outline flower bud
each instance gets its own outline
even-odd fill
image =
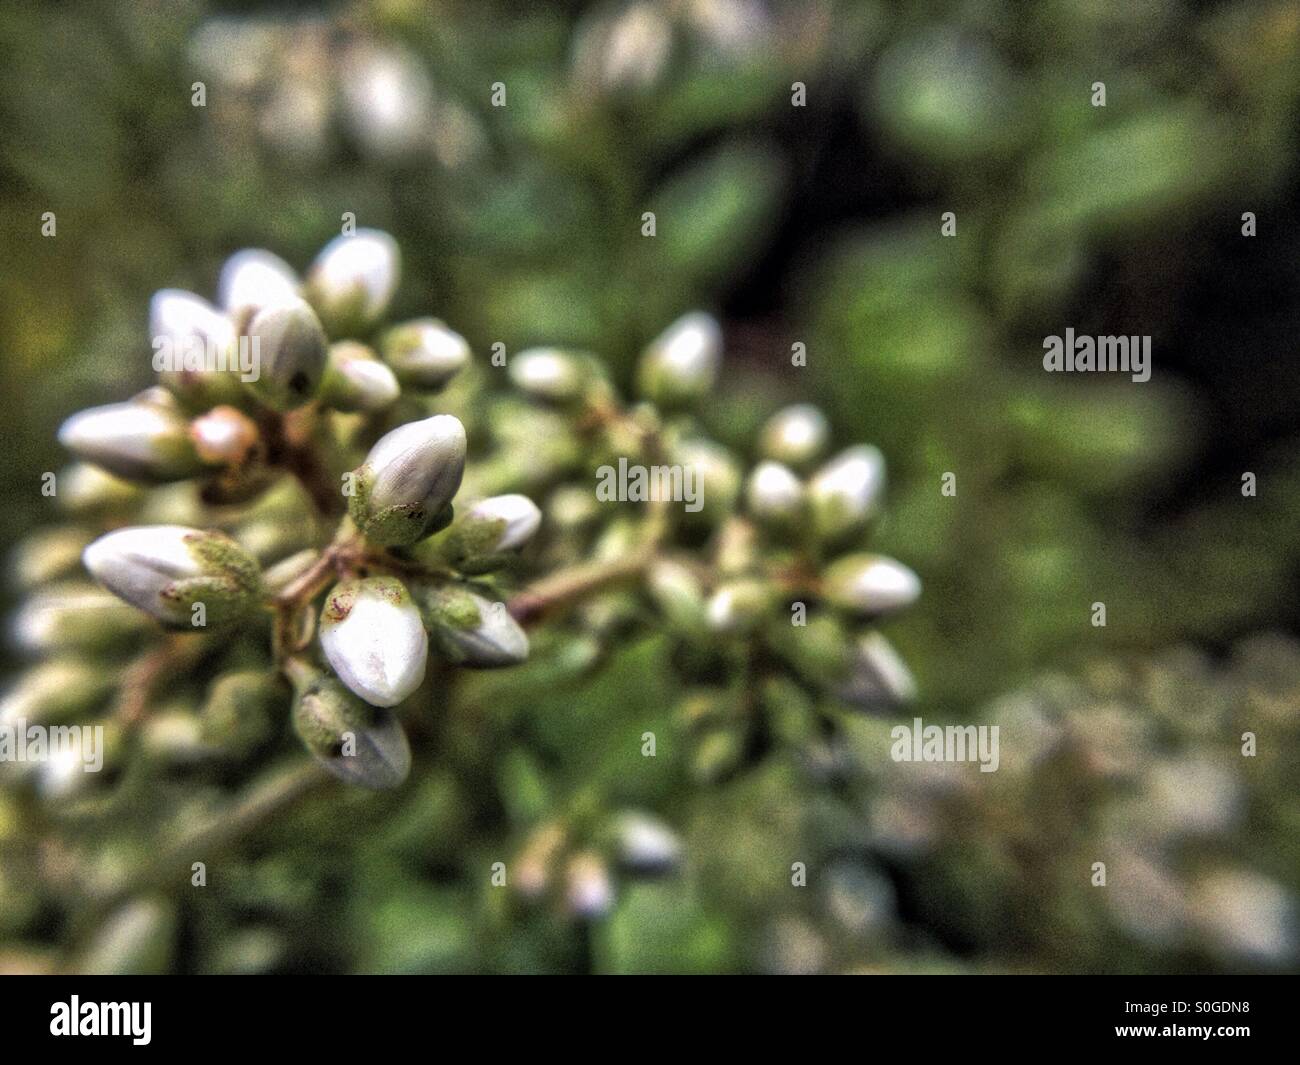
[[[749,513],[759,521],[767,525],[789,526],[797,522],[803,512],[804,486],[797,476],[787,467],[775,461],[763,461],[755,467],[749,478],[746,490],[746,500]]]
[[[705,627],[705,603],[702,589],[696,576],[686,565],[670,560],[659,560],[648,570],[646,581],[647,591],[670,625],[683,634],[700,633]]]
[[[249,387],[264,404],[278,411],[290,410],[310,401],[318,393],[325,368],[327,341],[320,320],[306,300],[296,299],[266,306],[252,316],[248,326],[248,335],[259,360],[257,374],[249,383]]]
[[[455,520],[438,545],[439,555],[465,573],[484,573],[496,568],[505,562],[509,553],[523,546],[536,533],[541,521],[541,512],[529,498],[520,494],[508,494],[480,500]]]
[[[706,522],[716,522],[731,514],[741,489],[742,471],[734,456],[724,447],[710,440],[697,439],[683,441],[673,451],[676,461],[686,468],[695,470],[703,507],[698,516]],[[689,520],[695,517],[689,510],[684,512],[684,518]]]
[[[859,445],[843,451],[813,476],[808,487],[814,531],[821,539],[833,541],[861,528],[876,512],[884,489],[885,467],[883,454],[871,445]]]
[[[375,706],[392,707],[403,701],[419,687],[425,676],[428,642],[421,618],[407,589],[395,577],[381,576],[345,581],[336,585],[326,598],[320,622],[319,640],[322,650],[340,680],[356,695]]]
[[[253,752],[277,735],[282,720],[287,694],[280,676],[265,670],[244,670],[224,673],[211,683],[200,711],[201,736],[205,743],[233,756],[242,758]]]
[[[491,601],[461,586],[447,585],[427,589],[421,600],[425,621],[449,659],[471,668],[493,668],[515,665],[527,660],[529,649],[528,637],[509,612],[505,603]]]
[[[866,615],[877,615],[899,610],[913,603],[920,596],[921,586],[918,576],[909,568],[891,558],[869,554],[851,554],[838,559],[826,568],[823,575],[823,593],[827,601],[840,608]]]
[[[722,333],[717,321],[709,315],[699,311],[682,316],[649,345],[642,357],[638,369],[638,380],[642,394],[660,405],[673,406],[691,403],[704,397],[714,386],[721,361]]]
[[[821,456],[829,439],[829,424],[823,413],[813,404],[796,404],[782,409],[772,416],[762,429],[760,436],[760,449],[767,458],[798,468],[804,467]]]
[[[82,560],[90,573],[116,595],[168,625],[183,628],[200,625],[217,626],[239,619],[255,606],[261,589],[257,564],[236,541],[221,533],[178,526],[159,525],[123,528],[100,537],[86,548]]]
[[[191,410],[203,410],[216,404],[237,402],[242,392],[238,372],[237,336],[232,320],[201,297],[183,290],[163,289],[153,296],[150,305],[150,336],[154,352],[153,365],[161,383]]]
[[[725,583],[715,590],[708,602],[706,611],[708,624],[713,631],[726,634],[749,632],[763,619],[771,605],[771,596],[767,587],[756,579],[740,579]]]
[[[471,353],[466,339],[450,329],[439,319],[425,318],[404,323],[394,327],[385,334],[381,343],[382,355],[401,383],[412,388],[426,390],[440,389],[469,363]]]
[[[367,705],[337,679],[311,670],[299,679],[292,712],[294,729],[317,761],[336,776],[348,783],[371,789],[388,789],[398,787],[409,775],[411,755],[406,735],[396,717],[387,709]]]
[[[329,346],[324,376],[319,398],[323,405],[343,412],[371,412],[386,409],[399,399],[401,389],[398,380],[389,366],[377,359],[369,347],[354,341],[341,341]]]
[[[90,539],[90,534],[75,526],[56,526],[38,529],[22,540],[11,554],[10,572],[17,587],[23,590],[31,590],[50,581],[66,577],[80,570],[81,554]]]
[[[103,650],[127,642],[147,629],[149,623],[139,612],[100,587],[88,583],[68,581],[50,585],[40,589],[24,602],[10,624],[14,641],[23,651],[44,653],[61,650]]]
[[[235,320],[248,317],[265,307],[291,302],[299,298],[299,281],[293,269],[281,258],[264,249],[244,249],[235,253],[223,264],[218,281],[218,295],[220,303]]]
[[[629,811],[619,816],[615,825],[615,835],[621,863],[634,872],[645,874],[658,874],[670,871],[680,863],[683,845],[675,832],[660,820],[640,811]]]
[[[147,498],[146,488],[116,476],[95,465],[79,462],[67,467],[57,475],[59,505],[69,514],[80,517],[129,513]]]
[[[209,465],[230,467],[243,465],[253,456],[261,441],[257,425],[251,418],[231,406],[219,405],[194,419],[190,426],[190,435],[200,459]]]
[[[48,723],[76,718],[94,709],[113,689],[117,681],[113,672],[80,658],[52,658],[44,661],[23,673],[0,699],[0,722],[13,724],[20,720],[32,723]]]
[[[309,271],[307,282],[308,297],[327,326],[331,336],[351,335],[370,326],[383,315],[397,287],[400,270],[400,254],[396,243],[390,235],[381,231],[363,228],[350,235],[337,236],[322,250]]]
[[[511,381],[520,391],[533,398],[555,403],[568,403],[580,398],[586,387],[586,377],[581,359],[573,353],[555,348],[531,348],[519,353],[508,361],[508,371]]]
[[[130,482],[162,483],[189,478],[204,468],[189,433],[187,421],[175,407],[165,402],[154,402],[161,397],[151,392],[130,401],[91,408],[73,415],[64,422],[58,433],[59,442],[78,457]]]
[[[403,425],[389,432],[374,445],[362,466],[356,470],[348,510],[359,528],[374,542],[388,546],[411,545],[432,532],[459,488],[463,474],[467,448],[466,434],[462,423],[452,415],[439,415]]]
[[[852,646],[848,660],[848,668],[834,690],[838,697],[862,710],[879,712],[891,710],[916,698],[916,683],[906,664],[890,642],[880,632],[870,631],[861,635]]]
[[[568,859],[565,869],[565,901],[569,911],[579,918],[592,919],[604,916],[613,906],[614,892],[608,869],[603,860],[596,854],[584,851],[573,855]]]

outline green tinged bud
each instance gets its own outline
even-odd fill
[[[151,389],[130,401],[87,409],[71,416],[62,425],[58,434],[59,442],[76,456],[128,481],[162,483],[189,478],[204,469],[190,435],[188,423],[168,394],[159,389]]]
[[[400,253],[396,243],[387,233],[372,229],[358,229],[354,234],[337,236],[320,253],[308,273],[306,289],[308,297],[333,337],[355,335],[373,325],[385,312],[396,290],[400,273]]]
[[[661,406],[670,407],[691,404],[705,397],[715,385],[721,361],[722,333],[717,321],[710,315],[695,311],[680,318],[649,345],[642,357],[638,369],[638,381],[642,394]]]
[[[655,563],[647,573],[646,584],[647,591],[672,628],[683,634],[698,634],[706,629],[704,593],[700,583],[693,572],[686,566],[670,560],[662,560]]]
[[[355,523],[370,540],[386,546],[411,545],[434,531],[460,486],[468,446],[463,424],[451,415],[440,415],[398,427],[376,442],[363,465],[354,472],[353,494],[349,497],[349,511]]]
[[[444,653],[451,661],[475,668],[492,668],[516,665],[528,659],[529,639],[503,603],[490,601],[460,585],[427,586],[420,597],[423,619]]]
[[[93,584],[69,581],[50,585],[40,589],[24,602],[12,621],[11,631],[15,644],[25,652],[44,653],[65,650],[95,651],[113,648],[148,630],[148,618],[109,592]]]
[[[862,553],[844,556],[827,567],[823,575],[822,585],[824,597],[833,605],[863,615],[879,615],[899,610],[916,601],[922,591],[919,577],[909,568],[894,560],[883,556]]]
[[[559,404],[569,403],[581,398],[586,389],[587,375],[583,359],[574,353],[554,348],[531,348],[519,353],[508,361],[508,371],[511,381],[519,390],[532,398]]]
[[[97,517],[129,511],[146,498],[146,491],[142,486],[116,476],[95,465],[78,462],[64,469],[57,475],[57,498],[61,506],[68,514],[80,517]]]
[[[83,529],[72,526],[58,526],[35,531],[18,544],[11,555],[10,571],[18,589],[31,590],[50,581],[69,576],[80,570],[81,554],[90,539],[90,534]]]
[[[843,677],[834,687],[835,695],[861,710],[883,712],[915,700],[917,690],[916,683],[905,662],[886,638],[878,632],[870,631],[860,635],[852,645]]]
[[[817,407],[810,404],[797,404],[782,409],[772,416],[762,429],[760,436],[760,451],[767,458],[797,469],[804,468],[822,455],[829,439],[830,428],[827,419]]]
[[[383,358],[403,385],[420,390],[439,390],[469,364],[471,354],[467,341],[438,319],[423,318],[395,326],[384,335],[381,345]]]
[[[303,405],[315,397],[320,388],[325,369],[327,340],[321,323],[310,305],[305,300],[295,300],[265,307],[255,313],[248,325],[249,342],[255,344],[258,370],[256,377],[249,381],[249,387],[264,404],[278,411],[287,411]]]
[[[241,758],[255,751],[275,736],[283,717],[283,708],[287,698],[286,689],[278,676],[265,670],[248,670],[223,674],[212,683],[200,712],[201,735],[204,742],[235,757]]]
[[[389,367],[377,359],[371,349],[365,345],[354,341],[341,341],[329,346],[324,376],[319,397],[322,404],[333,409],[345,412],[371,412],[386,409],[399,399],[401,388],[397,378]]]
[[[757,520],[767,526],[791,527],[798,523],[804,512],[805,487],[796,474],[785,465],[771,460],[762,462],[752,471],[746,487],[746,500],[749,513]]]
[[[765,617],[773,605],[771,589],[757,579],[742,579],[724,583],[714,591],[707,604],[706,615],[709,627],[716,632],[726,634],[750,633]]]
[[[509,553],[523,547],[537,531],[541,521],[541,512],[529,498],[520,494],[508,494],[481,500],[457,517],[452,525],[439,539],[437,549],[440,556],[463,572],[475,574],[490,572],[508,561]]]
[[[859,445],[843,451],[814,475],[808,486],[814,531],[819,538],[829,541],[839,540],[861,529],[876,513],[882,498],[885,482],[885,465],[883,456],[877,448],[869,445]]]
[[[409,593],[398,579],[387,576],[342,581],[327,595],[321,617],[319,639],[321,648],[339,678],[351,691],[372,705],[390,708],[407,698],[423,683],[427,660],[428,640],[420,615]]]
[[[0,700],[0,722],[12,723],[20,719],[33,723],[55,722],[77,717],[89,712],[109,694],[116,681],[111,671],[82,660],[57,658],[44,661],[25,672]]]
[[[140,975],[159,974],[168,971],[175,945],[177,918],[175,904],[162,898],[143,898],[130,901],[112,914],[93,935],[71,967],[75,973],[90,975]]]
[[[371,789],[390,789],[399,786],[409,775],[411,756],[407,737],[396,717],[387,709],[368,705],[334,677],[313,671],[298,682],[291,716],[295,730],[313,757],[333,774],[348,783]]]
[[[242,618],[256,608],[261,590],[258,565],[238,543],[224,534],[179,526],[140,526],[118,530],[102,536],[86,548],[82,559],[90,573],[116,595],[168,625],[179,628],[220,626]]]
[[[724,447],[711,440],[686,440],[675,448],[673,453],[676,461],[684,467],[695,469],[703,507],[697,516],[686,510],[682,516],[688,521],[699,518],[707,522],[718,522],[732,513],[741,489],[742,471],[735,457]]]

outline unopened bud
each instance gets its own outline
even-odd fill
[[[400,252],[391,235],[374,229],[358,229],[354,234],[337,236],[320,253],[310,269],[307,280],[308,296],[333,337],[351,335],[370,326],[382,316],[397,288],[400,270]]]
[[[389,707],[399,704],[420,686],[425,676],[428,642],[419,611],[402,583],[394,577],[381,576],[343,581],[334,587],[326,598],[321,617],[319,638],[322,650],[341,681],[358,696],[374,706]]]
[[[154,351],[154,364],[161,384],[172,392],[190,410],[203,410],[216,404],[237,402],[242,390],[239,381],[236,331],[231,318],[197,295],[183,290],[166,289],[155,293],[150,304],[150,336]]]
[[[77,517],[129,513],[148,497],[143,486],[112,474],[96,465],[77,461],[57,474],[57,498],[63,510]]]
[[[355,471],[354,491],[349,500],[349,512],[359,528],[374,542],[389,546],[413,544],[434,530],[459,488],[463,476],[467,447],[464,425],[452,415],[439,415],[403,425],[389,432],[374,445],[362,466]]]
[[[244,249],[235,253],[223,264],[218,283],[218,296],[222,305],[234,320],[248,317],[265,307],[290,302],[300,297],[299,281],[293,269],[281,258],[264,249]]]
[[[707,603],[707,622],[713,631],[726,634],[749,632],[753,630],[765,616],[772,604],[772,597],[768,588],[761,581],[750,579],[741,579],[725,583],[715,590]]]
[[[836,694],[845,701],[863,710],[881,712],[891,710],[914,699],[917,691],[916,683],[905,662],[888,640],[880,632],[870,631],[861,635],[852,646],[848,660],[848,668],[842,679],[836,686]]]
[[[711,316],[702,312],[692,312],[677,320],[648,346],[640,361],[638,379],[642,394],[657,403],[666,406],[688,404],[703,398],[714,386],[720,365],[722,349],[722,333],[717,321]]]
[[[583,919],[594,919],[605,915],[613,906],[614,892],[608,869],[603,860],[596,853],[583,851],[573,855],[568,859],[565,869],[565,901],[570,912]]]
[[[141,613],[100,587],[87,583],[70,581],[49,585],[40,589],[24,602],[10,625],[14,641],[23,651],[43,653],[62,650],[100,650],[110,648],[129,640],[147,629],[148,621]]]
[[[237,466],[246,462],[254,452],[260,441],[257,425],[245,414],[231,406],[220,405],[197,417],[190,425],[190,435],[200,459],[207,464],[215,466]]]
[[[216,627],[243,617],[256,605],[261,583],[257,564],[237,542],[221,533],[178,526],[135,526],[108,533],[87,546],[82,561],[93,576],[116,595],[172,627],[188,628],[196,623],[195,605],[202,604],[203,625]]]
[[[20,542],[11,555],[10,571],[19,589],[30,590],[53,580],[69,576],[80,569],[81,554],[91,537],[85,530],[74,526],[56,526],[36,530]]]
[[[640,811],[629,811],[619,816],[614,826],[620,862],[634,872],[645,874],[660,874],[674,869],[680,862],[682,851],[681,841],[671,828],[658,819]]]
[[[295,730],[315,759],[333,774],[348,783],[372,789],[388,789],[398,787],[409,774],[411,757],[409,745],[402,727],[390,710],[366,704],[336,678],[322,673],[300,677],[291,714]]]
[[[565,403],[574,401],[582,395],[586,386],[586,377],[582,359],[574,353],[554,348],[531,348],[519,353],[509,360],[508,370],[511,381],[520,391],[531,397],[553,403]]]
[[[823,453],[829,438],[829,425],[825,416],[816,406],[809,404],[797,404],[782,409],[772,416],[762,429],[760,437],[760,448],[765,457],[796,468],[801,468],[814,461]]]
[[[0,722],[10,724],[19,722],[42,723],[61,721],[81,716],[103,701],[116,685],[116,679],[112,672],[84,659],[56,658],[45,660],[24,672],[0,700]]]
[[[213,681],[200,711],[201,734],[204,742],[236,757],[244,757],[278,734],[288,694],[280,678],[274,673],[263,670],[243,670],[223,674]]]
[[[290,301],[266,306],[253,315],[247,328],[250,343],[256,342],[260,362],[258,375],[248,383],[257,398],[274,410],[285,411],[298,407],[314,398],[320,387],[325,367],[327,341],[321,322],[308,302],[296,298]]]
[[[401,395],[401,387],[393,371],[376,357],[370,348],[358,341],[338,341],[328,349],[327,362],[319,398],[324,405],[343,412],[371,412],[385,409],[393,404]]]
[[[130,482],[162,483],[189,478],[202,470],[203,464],[189,435],[188,423],[179,410],[154,393],[147,393],[148,398],[91,408],[73,415],[64,422],[58,433],[60,443],[80,458]]]
[[[381,343],[382,356],[403,385],[422,390],[438,390],[469,364],[471,352],[465,338],[450,329],[439,319],[424,318],[397,325],[385,334]]]
[[[704,521],[715,522],[731,514],[741,489],[742,473],[739,463],[725,447],[708,440],[686,440],[674,449],[674,457],[684,468],[694,469],[703,505],[700,516]],[[683,514],[687,520],[694,516],[688,510]]]
[[[808,487],[814,530],[820,538],[833,541],[861,528],[873,517],[879,506],[885,483],[885,465],[883,456],[877,448],[869,445],[859,445],[843,451],[813,476]]]
[[[681,563],[669,560],[659,560],[647,572],[646,589],[668,622],[675,630],[687,634],[700,632],[705,626],[705,601],[700,582],[689,568]]]
[[[492,602],[462,586],[446,585],[427,589],[421,600],[425,620],[447,657],[468,667],[491,668],[515,665],[527,660],[529,649],[528,637],[509,612],[504,603]]]
[[[840,608],[866,615],[877,615],[896,611],[913,603],[920,596],[921,586],[919,578],[911,569],[893,559],[873,554],[851,554],[837,560],[827,567],[823,575],[823,592],[827,601]]]
[[[522,547],[536,533],[541,521],[541,512],[529,498],[520,494],[509,494],[482,499],[456,518],[438,545],[439,552],[445,560],[465,573],[484,573],[497,568],[507,560],[508,554]]]
[[[746,490],[746,500],[749,513],[763,524],[788,526],[796,523],[803,513],[804,487],[797,475],[785,465],[771,460],[759,463],[751,473]]]

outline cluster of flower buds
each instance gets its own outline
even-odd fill
[[[144,729],[147,742],[129,749],[143,757],[188,761],[269,753],[288,719],[311,754],[340,778],[372,788],[396,787],[409,772],[411,752],[396,706],[439,708],[444,698],[429,662],[488,668],[518,664],[528,657],[529,638],[503,602],[495,576],[511,567],[541,524],[540,509],[521,493],[477,496],[457,514],[454,507],[470,447],[464,423],[454,415],[434,412],[441,391],[470,364],[469,343],[435,318],[383,325],[400,275],[398,246],[386,233],[363,229],[331,241],[301,279],[281,258],[257,248],[238,252],[221,269],[216,305],[192,293],[165,289],[149,310],[158,383],[132,400],[73,414],[58,435],[80,462],[56,476],[54,496],[71,522],[38,534],[21,547],[14,567],[30,596],[12,622],[14,643],[41,659],[10,691],[0,709],[7,721],[96,720],[115,701],[114,725]],[[190,688],[184,666],[201,662],[213,683]],[[158,709],[166,683],[180,702]]]

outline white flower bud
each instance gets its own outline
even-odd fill
[[[391,546],[412,544],[430,533],[457,492],[463,475],[468,442],[463,424],[452,415],[440,415],[402,425],[386,434],[374,445],[362,466],[356,471],[354,490],[349,500],[350,515],[366,536],[378,543]]]
[[[708,394],[715,384],[721,361],[722,335],[720,327],[713,317],[702,312],[692,312],[677,320],[647,347],[639,365],[638,378],[643,395],[662,405],[677,405],[697,400]]]
[[[148,621],[141,613],[100,587],[86,583],[69,581],[51,584],[39,589],[23,603],[11,622],[11,634],[16,645],[23,651],[45,653],[61,650],[89,650],[104,649],[131,639],[148,627]]]
[[[796,474],[784,465],[770,460],[762,462],[753,469],[747,485],[746,498],[749,513],[761,522],[773,524],[788,524],[797,520],[802,514],[804,498],[804,486]]]
[[[242,392],[238,374],[237,335],[232,319],[202,298],[185,290],[163,289],[153,295],[150,305],[150,337],[154,352],[153,362],[161,383],[192,409],[204,409],[215,404],[236,402]]]
[[[700,516],[704,521],[715,522],[732,514],[742,483],[742,471],[736,459],[725,447],[707,439],[691,439],[682,442],[674,448],[673,456],[685,469],[694,469],[703,505]],[[691,511],[685,511],[686,518],[692,518]]]
[[[586,919],[602,917],[613,907],[614,891],[607,867],[600,857],[590,852],[581,852],[568,859],[565,870],[565,898],[568,908],[574,915]]]
[[[652,874],[670,871],[680,863],[683,845],[675,832],[660,820],[639,811],[628,811],[618,818],[615,828],[620,860],[628,868],[639,873]]]
[[[850,651],[847,670],[835,686],[837,696],[860,709],[871,711],[886,711],[915,700],[917,685],[905,662],[892,645],[882,634],[873,630],[860,635]]]
[[[367,346],[354,341],[340,341],[330,346],[319,398],[323,405],[345,412],[371,412],[386,409],[399,399],[401,389],[397,378],[389,366],[378,360]]]
[[[884,457],[877,448],[869,445],[859,445],[843,451],[814,475],[809,484],[809,497],[812,509],[814,531],[824,540],[836,540],[862,527],[877,512],[886,482]]]
[[[300,297],[299,279],[293,270],[283,259],[264,249],[243,249],[230,257],[223,265],[218,282],[218,299],[229,315],[235,320],[269,306],[292,302]]]
[[[767,589],[761,582],[751,579],[740,579],[725,583],[716,589],[708,601],[706,611],[707,622],[713,631],[726,634],[742,633],[752,631],[763,618],[771,604],[771,598]]]
[[[529,652],[528,636],[510,614],[504,603],[492,602],[462,586],[444,586],[426,589],[421,601],[425,620],[447,657],[468,667],[491,668],[515,665],[526,660]]]
[[[392,369],[401,383],[416,389],[433,390],[441,388],[469,364],[471,355],[468,343],[464,337],[448,328],[442,321],[430,317],[404,323],[394,327],[385,334],[380,346],[384,360]]]
[[[823,593],[827,601],[838,607],[861,614],[876,615],[896,611],[916,601],[921,591],[921,580],[911,569],[891,558],[869,554],[851,554],[837,560],[827,567],[823,575]]]
[[[766,457],[794,467],[803,467],[821,456],[829,440],[829,424],[825,416],[816,406],[809,404],[797,404],[782,409],[772,416],[760,433],[760,448]]]
[[[341,582],[328,594],[321,617],[319,639],[324,654],[341,681],[355,694],[373,706],[388,707],[397,705],[419,687],[425,676],[428,642],[420,615],[406,588],[396,578],[382,576]]]
[[[289,301],[263,307],[254,314],[248,326],[248,339],[256,341],[259,361],[257,376],[249,382],[249,386],[263,403],[279,411],[291,410],[311,400],[319,390],[325,367],[327,342],[321,323],[311,306],[304,300],[296,298]]]
[[[508,372],[515,387],[531,397],[557,403],[568,402],[578,398],[584,390],[585,378],[579,359],[570,352],[554,348],[531,348],[517,354],[508,361]]]
[[[188,423],[178,410],[166,404],[137,400],[91,408],[74,414],[65,421],[58,432],[59,442],[80,458],[126,480],[156,483],[186,479],[203,470],[203,464],[190,437]]]
[[[350,235],[337,236],[322,250],[309,271],[307,285],[310,300],[329,328],[331,336],[344,335],[372,324],[382,316],[397,288],[400,270],[400,251],[392,237],[381,231],[363,228]]]
[[[703,592],[697,577],[687,566],[669,559],[656,561],[648,570],[645,588],[671,626],[684,633],[698,632],[704,628],[705,602]]]
[[[181,628],[195,625],[194,605],[203,604],[202,623],[210,628],[238,619],[255,606],[261,588],[257,564],[238,543],[221,533],[179,526],[158,525],[130,527],[110,532],[91,543],[82,555],[87,571],[116,595],[167,624]]]
[[[336,678],[314,672],[298,682],[292,713],[294,728],[310,752],[320,764],[345,782],[372,789],[386,789],[398,787],[409,774],[411,758],[409,744],[401,725],[389,710],[368,705],[352,693]]]
[[[483,554],[511,551],[521,547],[531,539],[540,526],[541,512],[531,499],[521,494],[508,494],[488,498],[473,504],[463,519],[464,530],[468,533],[472,527],[475,531]]]

